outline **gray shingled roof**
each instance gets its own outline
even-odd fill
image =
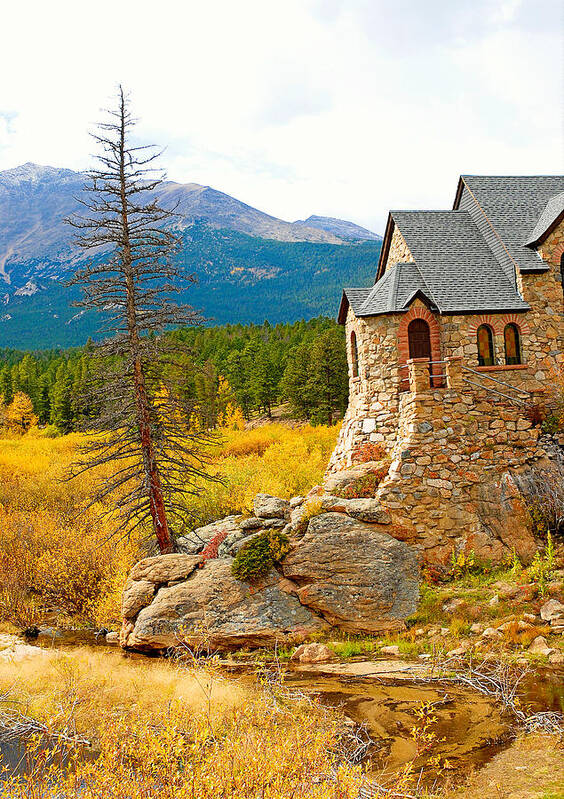
[[[373,286],[361,307],[354,313],[358,316],[377,315],[406,309],[415,294],[422,293],[432,305],[435,305],[433,296],[414,262],[409,263],[398,263],[389,268],[380,280]]]
[[[542,266],[537,253],[524,245],[523,241],[529,231],[533,230],[551,198],[564,191],[564,176],[485,176],[463,175],[462,179],[474,197],[490,224],[490,228],[498,236],[514,267],[516,265],[520,271],[538,271]]]
[[[345,288],[344,293],[354,313],[358,316],[359,312],[372,290],[372,286],[367,288]]]
[[[390,213],[391,221],[401,231],[415,262],[389,265],[383,275],[367,293],[367,289],[345,289],[339,319],[348,301],[357,316],[367,316],[406,310],[416,294],[420,293],[441,313],[525,311],[530,309],[517,290],[516,269],[524,272],[544,270],[548,267],[530,246],[540,239],[564,211],[564,176],[463,176],[453,211],[394,211]],[[528,231],[532,231],[527,242],[522,242]]]
[[[564,212],[564,192],[563,192],[549,199],[531,234],[523,244],[527,247],[534,247],[539,241],[549,229]]]
[[[392,219],[401,232],[415,260],[420,276],[439,311],[443,313],[467,311],[526,310],[530,307],[523,301],[512,283],[506,276],[469,215],[466,211],[391,211]],[[419,284],[415,282],[412,290],[419,288]]]

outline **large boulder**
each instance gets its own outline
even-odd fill
[[[196,530],[180,541],[184,551],[145,559],[133,566],[122,596],[123,625],[120,636],[121,646],[142,650],[164,650],[185,641],[191,644],[206,642],[218,649],[270,646],[276,643],[299,643],[312,634],[334,625],[346,631],[370,632],[401,627],[404,618],[415,610],[418,596],[418,562],[416,553],[403,541],[392,537],[395,527],[375,499],[343,500],[350,515],[339,512],[324,512],[311,518],[306,532],[294,517],[308,508],[307,503],[293,508],[291,522],[284,529],[290,535],[295,522],[301,534],[291,536],[292,550],[277,568],[251,584],[238,581],[232,574],[233,557],[245,543],[265,529],[282,526],[290,516],[289,502],[263,494],[255,498],[254,515],[246,524],[241,517],[232,516]],[[353,516],[371,519],[369,523]]]
[[[478,499],[478,515],[491,539],[495,544],[495,548],[490,555],[491,562],[500,562],[508,553],[515,552],[522,564],[527,565],[531,563],[538,547],[533,534],[531,518],[515,477],[506,471],[499,481],[486,483],[477,487]]]
[[[130,581],[147,581],[154,584],[164,584],[187,578],[199,564],[202,559],[198,556],[194,556],[177,553],[171,553],[163,555],[146,558],[138,562],[131,571],[129,577]]]
[[[150,604],[155,595],[155,583],[145,580],[133,580],[129,579],[123,592],[121,606],[122,616],[127,619],[134,618],[139,612],[143,608]]]
[[[233,533],[237,533],[240,529],[239,523],[242,518],[241,516],[233,515],[196,529],[185,535],[177,539],[176,546],[180,552],[188,554],[195,554],[200,552],[214,539],[221,539]]]
[[[288,501],[268,494],[259,493],[255,496],[253,505],[255,516],[261,519],[267,519],[278,518],[283,519],[289,513],[290,505]]]
[[[418,598],[419,568],[417,555],[409,545],[386,534],[384,526],[379,529],[377,525],[364,523],[339,513],[325,513],[311,519],[307,532],[298,545],[283,561],[282,568],[285,576],[299,584],[297,595],[301,603],[320,615],[331,624],[351,632],[370,632],[401,627],[405,618],[416,610]]]
[[[143,650],[162,650],[176,646],[182,641],[192,643],[207,641],[214,648],[227,649],[245,646],[255,647],[302,641],[309,635],[327,628],[325,621],[303,606],[293,591],[294,587],[274,571],[254,587],[234,579],[231,570],[232,558],[209,560],[202,569],[198,570],[187,580],[171,587],[160,588],[151,604],[140,611],[135,621],[124,625],[121,642],[125,647]]]

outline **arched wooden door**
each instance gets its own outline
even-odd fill
[[[422,319],[414,319],[409,323],[408,330],[409,358],[427,358],[431,361],[431,350],[430,329],[428,323]]]

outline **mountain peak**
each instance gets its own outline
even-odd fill
[[[302,224],[312,228],[316,228],[330,233],[343,240],[369,240],[380,241],[382,237],[357,224],[344,220],[336,218],[315,215],[311,215],[305,220],[298,220],[295,224]]]
[[[0,172],[0,181],[3,183],[13,184],[25,182],[36,183],[42,180],[48,179],[53,180],[53,179],[62,180],[70,178],[76,179],[80,174],[68,169],[36,164],[32,162],[27,162],[16,167],[6,170]]]

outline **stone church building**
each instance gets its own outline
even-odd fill
[[[344,289],[338,319],[346,328],[350,391],[349,405],[330,467],[332,472],[351,466],[365,445],[379,443],[387,452],[392,464],[378,490],[377,499],[424,549],[428,561],[441,561],[453,550],[452,538],[497,560],[512,546],[484,523],[486,504],[507,500],[512,474],[546,457],[532,408],[542,407],[545,392],[563,361],[564,323],[564,178],[560,176],[462,176],[459,181],[451,211],[392,211],[389,215],[373,286]]]

